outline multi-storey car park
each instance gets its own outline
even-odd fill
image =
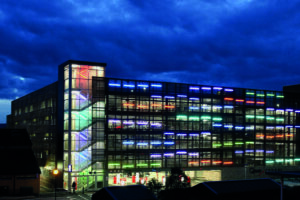
[[[261,171],[257,175],[262,175],[264,169],[289,168],[299,166],[300,158],[298,147],[296,143],[298,131],[300,127],[299,119],[298,96],[299,86],[289,86],[285,87],[289,92],[202,85],[112,78],[105,77],[105,70],[106,64],[102,63],[75,61],[71,60],[59,65],[59,81],[36,91],[12,102],[12,113],[8,118],[8,126],[15,128],[27,128],[33,141],[37,158],[45,161],[40,163],[42,171],[42,176],[47,177],[55,167],[60,170],[61,186],[69,190],[73,181],[77,182],[78,187],[87,189],[115,185],[127,185],[141,183],[146,184],[149,179],[153,177],[164,183],[168,172],[174,167],[181,167],[190,178],[192,185],[208,180],[224,180],[254,177],[255,173],[250,172]]]

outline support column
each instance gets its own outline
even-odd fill
[[[280,199],[283,200],[283,190],[284,180],[284,176],[281,176],[280,181],[281,179],[281,195],[280,193],[281,197]]]
[[[108,180],[109,176],[108,178],[108,173],[105,169],[103,176],[103,187],[108,187]]]
[[[89,186],[89,175],[87,175],[87,183],[86,190],[88,190]]]
[[[95,185],[94,189],[97,190],[97,184],[98,186],[97,181],[97,175],[96,173],[94,177],[95,179]]]
[[[70,63],[69,65],[69,89],[68,110],[68,121],[69,119],[68,128],[68,165],[70,165],[72,164],[71,155],[71,137],[72,137],[71,133],[72,125],[71,127],[72,119],[72,68]],[[68,191],[71,192],[71,189],[72,179],[70,170],[68,170]]]

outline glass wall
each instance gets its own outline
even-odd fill
[[[204,166],[242,166],[246,164],[263,166],[284,165],[294,165],[299,161],[295,156],[295,134],[298,127],[296,123],[297,110],[282,107],[284,98],[283,93],[269,91],[194,85],[156,82],[113,79],[107,79],[106,107],[107,111],[107,143],[108,169],[115,170],[166,168],[178,167],[189,168],[198,168]]]
[[[138,184],[144,184],[146,185],[150,180],[154,178],[160,182],[164,185],[166,184],[166,179],[169,175],[169,173],[157,171],[155,172],[152,171],[148,172],[136,171],[138,172],[128,172],[122,173],[115,172],[109,173],[108,180],[109,187],[110,186],[115,186],[120,185],[122,186]],[[185,171],[185,174],[189,177],[191,182],[191,186],[193,186],[203,182],[210,181],[221,181],[221,170],[200,170],[196,171],[192,170],[194,171]]]
[[[78,175],[82,175],[92,170],[92,149],[92,127],[92,77],[96,76],[99,77],[104,77],[104,67],[98,66],[90,66],[86,65],[70,64],[65,67],[64,76],[64,123],[64,172],[65,187],[69,186],[66,181],[68,180],[72,182],[75,181],[78,185],[82,184],[77,177]],[[72,171],[72,180],[68,179],[68,171]]]

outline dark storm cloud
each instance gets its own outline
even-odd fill
[[[217,85],[226,85],[234,87],[247,87],[279,90],[284,85],[300,83],[299,55],[300,29],[300,4],[296,1],[283,1],[279,0],[261,1],[254,0],[174,1],[143,1],[133,0],[123,1],[119,0],[109,1],[82,1],[76,0],[54,1],[21,0],[15,1],[7,0],[0,3],[0,67],[2,78],[0,85],[0,94],[2,99],[13,99],[51,83],[57,80],[57,66],[68,59],[107,62],[107,76],[115,77],[170,81]]]

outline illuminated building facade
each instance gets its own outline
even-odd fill
[[[202,181],[196,178],[206,176],[208,180],[222,180],[224,169],[244,169],[245,165],[253,167],[271,167],[296,166],[300,161],[296,144],[297,139],[296,135],[300,127],[299,119],[300,109],[295,106],[287,106],[284,92],[264,90],[163,82],[109,78],[104,77],[106,64],[101,63],[74,61],[68,61],[59,66],[59,74],[57,104],[57,139],[61,146],[63,154],[57,153],[57,167],[63,171],[63,187],[71,189],[70,184],[76,180],[78,187],[93,187],[97,188],[109,185],[126,185],[147,182],[151,176],[164,183],[168,171],[174,167],[182,167],[191,179],[193,185]]]

